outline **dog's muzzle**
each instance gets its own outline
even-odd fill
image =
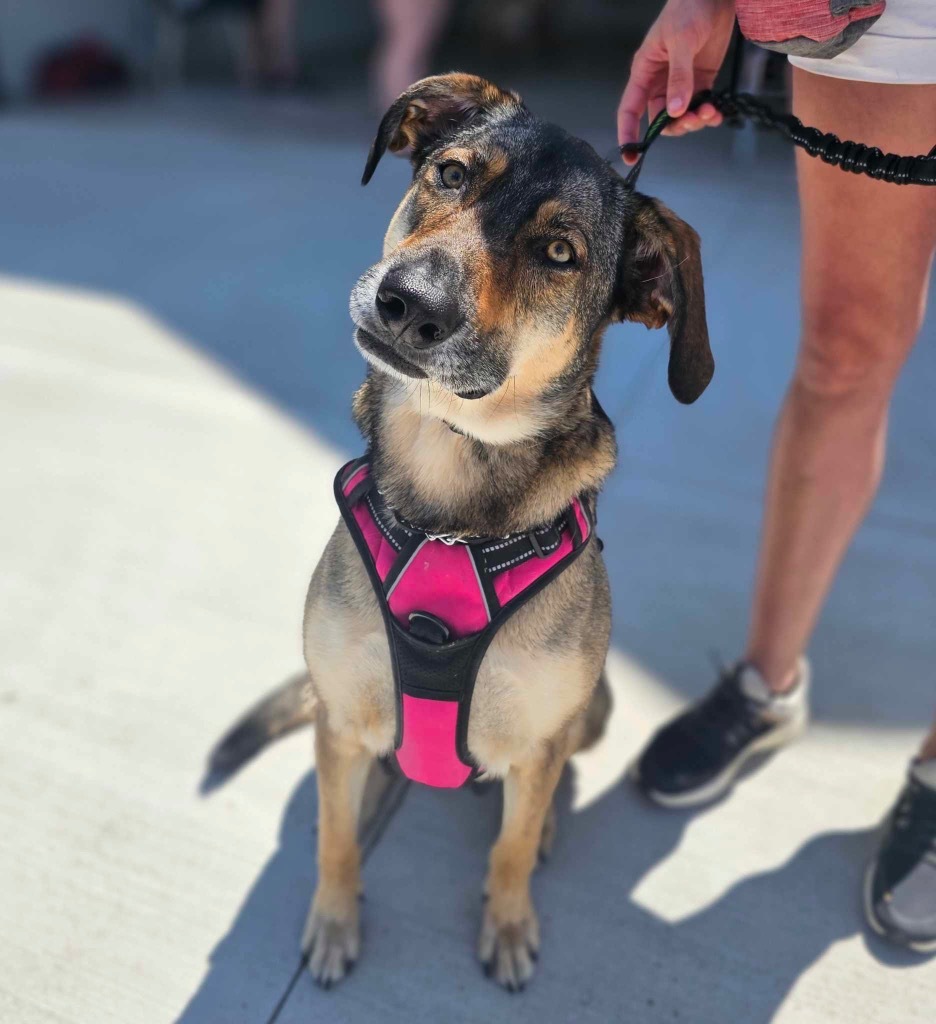
[[[398,343],[421,352],[438,345],[450,337],[464,322],[456,293],[410,267],[397,267],[387,272],[380,284],[375,297],[375,306],[379,319],[395,336]]]

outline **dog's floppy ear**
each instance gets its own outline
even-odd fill
[[[614,319],[643,322],[649,329],[668,325],[670,340],[668,375],[670,389],[679,402],[693,403],[703,392],[712,378],[715,366],[709,343],[705,309],[699,237],[691,227],[656,200],[634,193],[632,209],[626,226],[613,310]]]
[[[471,119],[502,106],[523,107],[522,100],[514,93],[508,92],[477,76],[459,73],[427,77],[414,84],[393,103],[383,118],[371,148],[362,178],[362,184],[368,184],[379,161],[388,148],[393,153],[411,146],[414,159],[418,159],[422,150]]]

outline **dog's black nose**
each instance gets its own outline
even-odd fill
[[[423,267],[412,268],[397,268],[388,272],[381,283],[375,300],[378,313],[382,321],[393,329],[399,328],[397,339],[416,349],[425,349],[438,344],[450,337],[458,325],[459,315],[457,296],[428,280]]]

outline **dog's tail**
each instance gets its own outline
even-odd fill
[[[277,739],[314,721],[315,707],[307,672],[302,672],[291,677],[263,698],[234,724],[212,750],[200,788],[202,793],[210,792],[223,784],[266,747]]]

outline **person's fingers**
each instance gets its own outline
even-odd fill
[[[617,112],[618,139],[621,145],[639,141],[641,118],[645,109],[651,122],[664,108],[676,120],[663,130],[663,134],[676,137],[710,126],[717,126],[723,122],[723,117],[711,103],[702,104],[696,111],[688,112],[688,106],[696,89],[711,88],[715,75],[706,60],[698,71],[694,66],[697,59],[692,42],[683,37],[673,48],[674,39],[664,43],[659,37],[651,47],[647,41],[635,55],[627,85],[623,93]],[[625,164],[632,165],[638,160],[637,155],[623,154]]]
[[[707,102],[702,104],[694,111],[687,114],[678,122],[690,130],[694,131],[704,127],[715,127],[723,123],[723,117],[713,104]]]
[[[650,98],[648,102],[648,118],[651,123],[665,107],[666,103],[665,95],[657,95]]]
[[[697,130],[703,126],[702,122],[695,112],[688,112],[681,117],[673,121],[663,130],[662,134],[672,137],[677,137],[687,133],[687,132]]]
[[[629,113],[618,116],[618,131],[619,145],[622,146],[637,141],[639,137],[639,118]],[[637,154],[623,153],[622,157],[625,163],[630,165],[636,162],[637,158]]]
[[[643,107],[638,114],[634,115],[629,111],[625,111],[622,119],[622,110],[624,103],[623,98],[618,113],[619,135],[620,144],[623,145],[628,142],[639,141],[641,137],[640,126],[640,119],[643,112]],[[649,123],[665,108],[665,98],[661,93],[646,102]],[[638,159],[637,155],[624,153],[622,157],[626,165],[633,165]],[[627,121],[622,129],[622,121],[625,117]]]
[[[661,134],[673,137],[677,137],[692,132],[698,131],[710,127],[716,127],[722,123],[723,118],[719,114],[716,119],[706,121],[696,118],[690,118],[689,114],[667,126]]]
[[[671,53],[667,83],[666,100],[667,112],[673,117],[679,117],[685,112],[692,97],[694,77],[693,66],[693,54],[684,50],[678,50]]]
[[[640,119],[647,105],[650,84],[654,76],[653,70],[639,51],[634,58],[630,75],[620,101],[617,114],[618,140],[620,145],[639,140]]]
[[[617,120],[618,126],[618,140],[620,145],[636,141],[639,137],[640,117],[640,113],[623,108],[619,108]]]
[[[691,131],[696,131],[706,127],[716,127],[722,124],[724,119],[722,114],[710,103],[703,103],[697,110],[688,112],[667,127],[662,134],[675,137]]]
[[[619,146],[638,141],[640,137],[640,120],[646,103],[646,99],[642,89],[630,79],[622,97],[618,110],[617,119],[618,136]],[[637,154],[623,153],[622,158],[625,164],[629,166],[635,164],[638,158]]]

